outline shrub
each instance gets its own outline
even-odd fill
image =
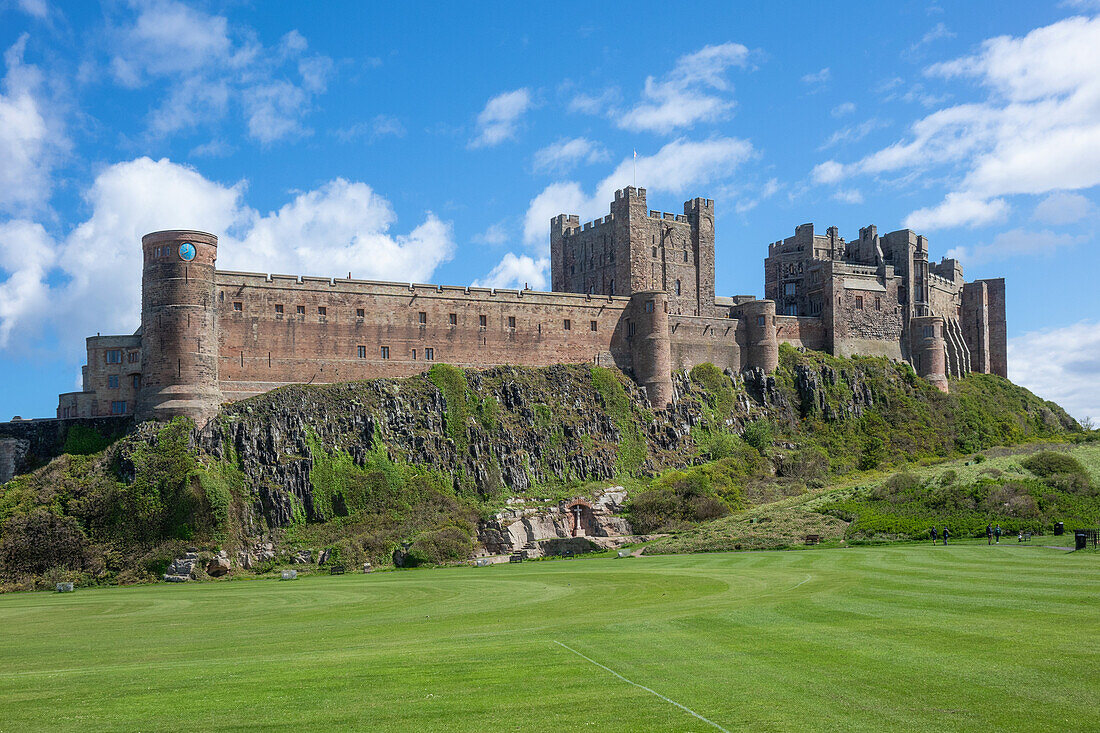
[[[473,551],[473,527],[467,523],[447,525],[434,530],[422,533],[416,537],[406,551],[406,555],[403,565],[407,567],[422,565],[435,565],[467,559]]]
[[[769,420],[759,419],[747,424],[744,429],[744,433],[743,437],[746,442],[762,454],[773,444],[773,428],[772,424]]]
[[[1035,475],[1042,478],[1058,474],[1077,474],[1087,477],[1087,472],[1077,459],[1070,455],[1063,453],[1048,451],[1042,451],[1020,461],[1021,465]]]
[[[13,575],[29,573],[34,574],[42,573],[53,567],[61,567],[78,570],[85,566],[87,541],[75,519],[69,516],[60,516],[44,508],[38,508],[26,514],[13,516],[4,523],[0,538],[0,563],[6,574]]]
[[[950,468],[941,475],[939,481],[942,486],[949,486],[955,483],[958,475],[956,471]]]
[[[689,378],[705,392],[707,401],[712,409],[716,418],[721,422],[725,421],[730,415],[736,402],[736,390],[731,379],[712,363],[705,363],[695,366],[689,373]]]
[[[824,477],[829,469],[829,458],[824,450],[816,446],[809,446],[798,450],[792,451],[781,457],[778,468],[779,476],[808,480],[812,480]]]
[[[107,448],[112,441],[93,428],[79,424],[74,424],[68,430],[62,452],[71,455],[88,455],[97,453]]]

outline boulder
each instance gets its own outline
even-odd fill
[[[219,556],[211,560],[206,567],[206,572],[213,577],[220,577],[226,575],[230,570],[230,562],[228,558]]]

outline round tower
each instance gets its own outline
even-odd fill
[[[165,420],[181,414],[193,419],[200,427],[219,410],[221,400],[218,377],[218,338],[215,287],[216,235],[183,229],[149,233],[142,238],[144,262],[142,281],[142,384],[136,411],[137,420]]]
[[[766,373],[772,373],[778,366],[778,343],[775,318],[776,310],[775,302],[771,300],[752,300],[739,305],[737,309],[739,315],[745,322],[747,338],[747,351],[742,365],[742,369],[759,368]]]
[[[635,332],[631,340],[631,349],[635,380],[644,387],[650,404],[658,408],[665,408],[672,402],[674,392],[671,377],[671,353],[668,316],[668,294],[663,291],[642,291],[631,294],[631,309]]]
[[[942,392],[948,392],[948,382],[946,376],[946,357],[944,333],[944,319],[940,316],[913,316],[909,322],[913,365],[918,375],[925,379]]]

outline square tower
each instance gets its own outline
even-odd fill
[[[667,293],[670,314],[711,315],[715,309],[715,248],[713,199],[695,198],[685,203],[683,215],[647,210],[646,189],[629,187],[616,192],[607,216],[581,226],[576,215],[560,215],[551,219],[551,264],[553,291],[624,296],[639,292],[661,291]]]

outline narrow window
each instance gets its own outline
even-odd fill
[[[425,359],[428,361],[434,361],[434,349],[430,347],[425,349]]]
[[[484,329],[487,327],[487,316],[482,313],[479,317],[479,328]]]
[[[296,313],[299,315],[304,315],[305,313],[305,306],[303,305],[299,305],[296,309]]]
[[[636,324],[632,321],[627,321],[628,330],[628,337],[634,337],[636,330]]]
[[[684,250],[683,255],[683,262],[686,263],[688,262],[688,254],[687,250]]]
[[[876,296],[875,301],[875,310],[880,312],[881,308],[881,298]]]
[[[412,348],[411,353],[411,357],[414,362],[417,358],[417,350]]]
[[[797,287],[796,283],[786,283],[784,286],[784,295],[791,296],[796,295],[797,291]]]
[[[237,312],[239,312],[243,310],[243,303],[239,301],[233,303],[233,310]]]
[[[645,302],[644,309],[646,313],[654,313],[654,300],[649,300]]]
[[[681,281],[677,279],[675,282],[675,291],[677,296],[681,296]]]
[[[656,248],[655,246],[651,248],[652,253],[652,257],[655,258],[657,257],[657,246]]]
[[[108,375],[108,387],[114,389],[119,388],[119,375]]]
[[[284,311],[284,307],[283,304],[276,304],[274,307],[274,312],[278,315],[282,315]]]
[[[565,331],[570,331],[571,329],[571,320],[569,319],[564,319],[563,327]]]
[[[757,325],[762,327],[766,325],[766,316],[764,315],[759,315],[757,320],[758,324]]]
[[[516,327],[516,318],[513,316],[509,316],[508,319],[508,328],[513,329],[517,328]]]
[[[612,278],[609,282],[609,295],[615,295],[615,282]]]
[[[924,325],[922,331],[923,329],[923,337],[927,338],[931,338],[935,336],[935,331],[934,326],[930,325]]]
[[[140,352],[136,351],[132,351],[128,353],[128,363],[137,363],[139,360]]]
[[[389,355],[390,351],[388,346],[381,346],[381,357],[383,360],[387,360],[391,357]]]
[[[426,312],[418,312],[418,321],[420,325],[426,325],[427,320],[427,316]]]
[[[590,331],[594,332],[598,330],[598,324],[597,320],[591,320],[590,323]]]
[[[120,364],[122,360],[121,359],[121,350],[107,350],[106,353],[106,363],[111,364]]]
[[[318,316],[323,317],[327,316],[327,307],[323,306],[319,306],[317,310],[318,310]]]
[[[575,267],[576,266],[572,265],[570,267],[570,273],[571,275],[575,275]]]
[[[452,327],[457,325],[457,313],[449,313],[449,323]]]
[[[357,308],[359,309],[356,309],[356,317],[360,319],[366,318],[365,317],[365,309],[361,308]]]
[[[111,413],[117,415],[126,414],[127,410],[127,405],[126,401],[113,401],[111,407]]]
[[[855,306],[857,310],[863,310],[863,296],[855,296]]]
[[[141,376],[136,374],[135,375],[131,375],[132,379],[132,387],[135,389],[140,389]]]
[[[358,358],[365,359],[367,355],[367,351],[366,346],[362,345],[358,345],[357,350]]]

